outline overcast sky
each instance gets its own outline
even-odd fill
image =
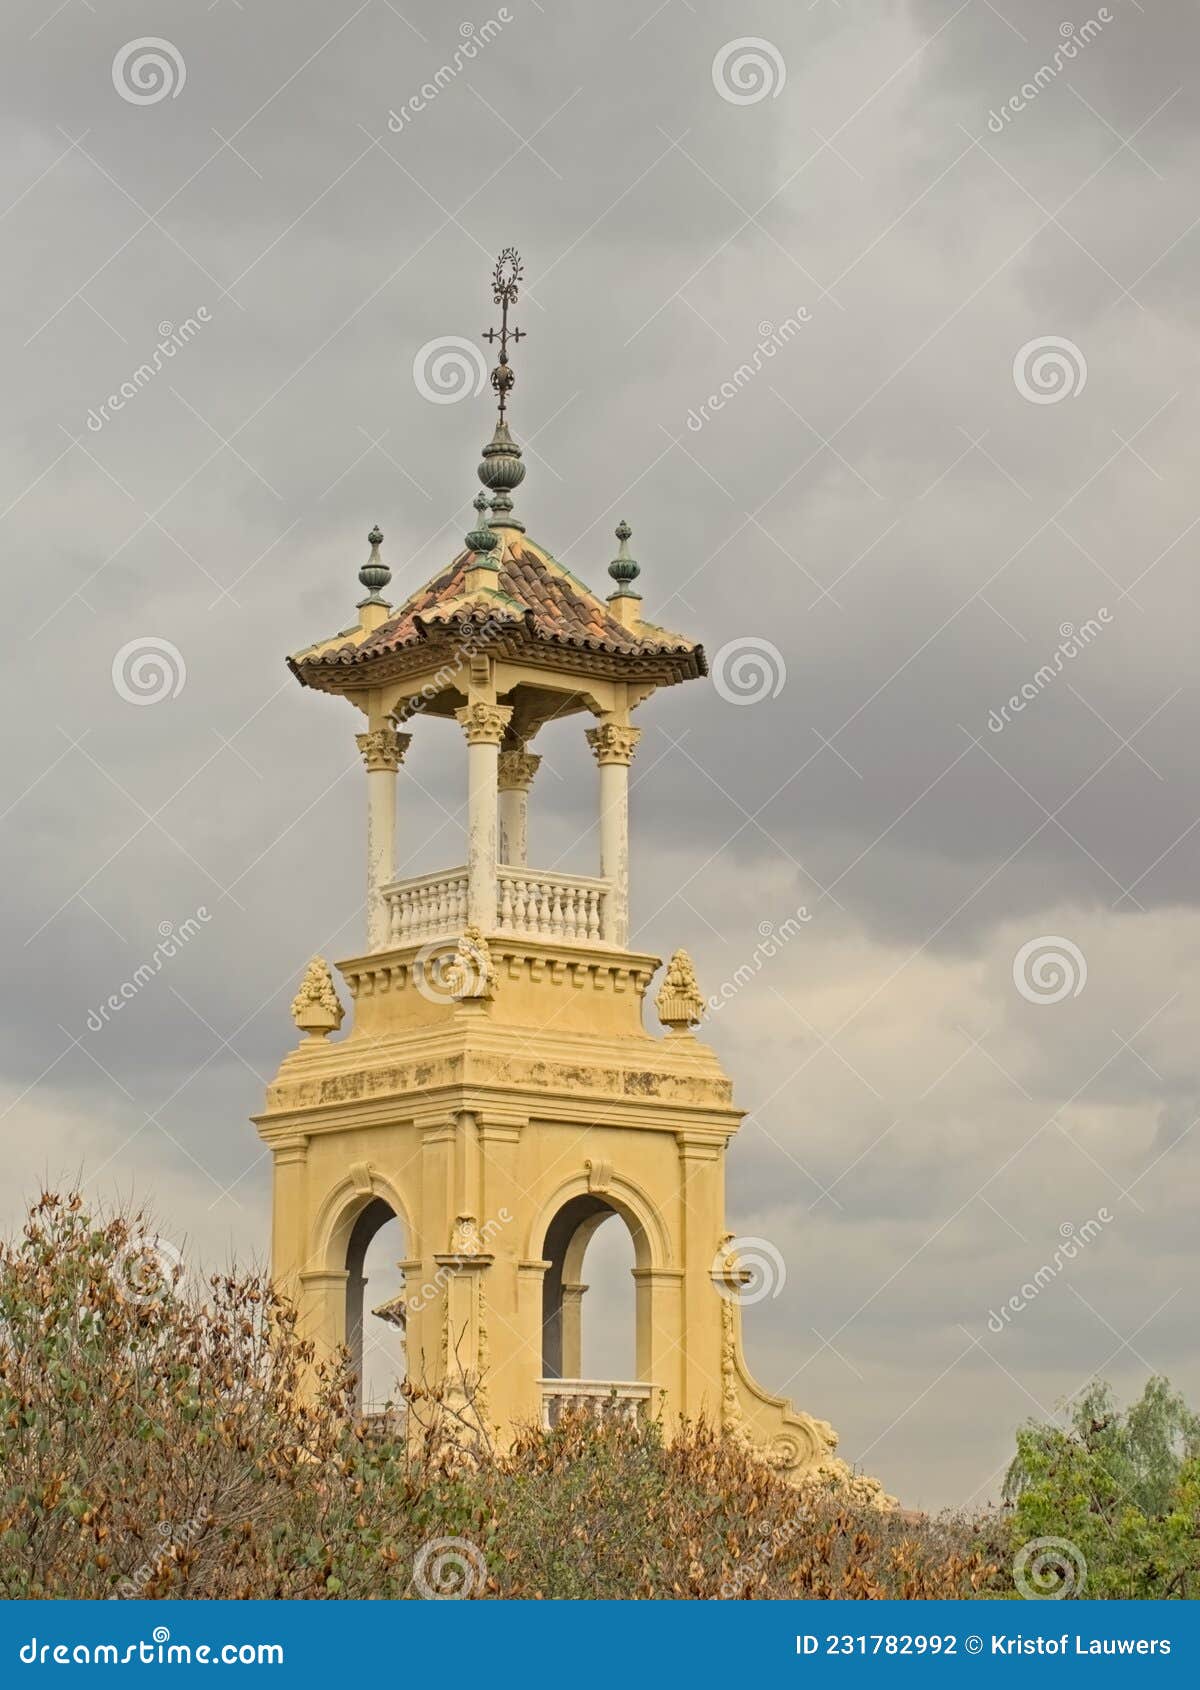
[[[729,1155],[730,1227],[781,1252],[786,1282],[745,1314],[747,1351],[758,1377],[839,1428],[843,1449],[914,1506],[992,1496],[1020,1420],[1045,1413],[1099,1372],[1127,1394],[1161,1370],[1196,1397],[1200,795],[1197,777],[1197,11],[1166,0],[1049,9],[1042,0],[647,1],[512,0],[459,16],[427,0],[15,0],[6,7],[0,196],[6,437],[0,479],[6,571],[3,1114],[9,1221],[44,1177],[146,1198],[193,1259],[260,1258],[268,1240],[269,1167],[248,1119],[293,1035],[287,1005],[309,955],[350,956],[362,945],[363,780],[347,706],[296,687],[283,655],[352,621],[367,530],[379,521],[398,599],[450,558],[468,522],[489,399],[436,390],[427,346],[487,327],[494,254],[514,243],[526,258],[512,422],[530,466],[516,504],[534,536],[598,587],[626,516],[649,616],[702,638],[719,677],[654,699],[634,772],[634,942],[661,955],[686,945],[709,993],[750,965],[709,1028],[749,1116]],[[460,862],[465,763],[456,729],[425,723],[401,778],[400,873]],[[574,721],[546,733],[530,828],[534,861],[594,871],[594,770]],[[594,1244],[592,1366],[629,1372],[626,1297],[601,1283],[624,1257],[608,1226]],[[107,1024],[91,1013],[191,917],[194,936]],[[1103,1210],[1096,1234],[1015,1313],[988,1319]],[[105,405],[175,330],[184,341],[118,410]],[[754,948],[802,906],[811,918],[759,969]],[[423,100],[471,24],[489,37]],[[1038,970],[1043,939],[1066,940],[1066,979]]]

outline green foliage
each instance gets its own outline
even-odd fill
[[[1067,1541],[1086,1561],[1086,1580],[1071,1591],[1074,1596],[1113,1598],[1200,1597],[1200,1420],[1163,1378],[1150,1378],[1140,1401],[1121,1411],[1108,1385],[1096,1382],[1075,1401],[1068,1424],[1029,1423],[1017,1434],[1017,1453],[1005,1479],[1005,1496],[1013,1505],[1009,1533],[1013,1550],[1049,1537]]]

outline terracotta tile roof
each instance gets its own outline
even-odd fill
[[[465,579],[474,554],[465,551],[408,599],[392,617],[363,640],[335,646],[314,657],[300,656],[295,663],[299,669],[364,663],[377,656],[399,652],[420,642],[429,629],[471,622],[511,622],[516,629],[522,626],[536,639],[563,646],[608,653],[646,656],[676,654],[692,659],[693,673],[707,673],[703,649],[683,636],[646,623],[639,634],[623,627],[589,588],[534,541],[514,530],[506,530],[495,556],[500,565],[493,589],[482,595],[466,592]]]

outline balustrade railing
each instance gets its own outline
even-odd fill
[[[608,883],[604,880],[504,865],[497,869],[497,928],[498,932],[577,944],[600,943],[604,937]],[[382,889],[388,910],[388,943],[393,946],[459,934],[468,919],[468,875],[465,866],[393,882]]]
[[[498,928],[502,932],[578,942],[598,942],[602,936],[607,883],[601,880],[565,874],[548,874],[524,868],[501,866],[498,870]]]
[[[570,1410],[581,1411],[594,1420],[614,1419],[637,1422],[645,1417],[652,1390],[651,1384],[636,1382],[618,1382],[571,1379],[543,1379],[539,1382],[541,1388],[543,1425],[547,1428],[555,1427],[562,1412]]]

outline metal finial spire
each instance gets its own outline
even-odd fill
[[[371,548],[368,559],[359,571],[358,580],[367,589],[368,597],[360,602],[359,609],[365,604],[377,604],[389,607],[381,592],[390,582],[391,572],[380,556],[379,549],[384,537],[377,523],[367,537]]]
[[[518,285],[523,278],[522,262],[515,248],[510,247],[502,250],[496,263],[493,275],[494,302],[501,307],[501,323],[499,329],[491,328],[481,336],[491,344],[499,340],[498,363],[491,373],[491,383],[497,394],[499,421],[504,422],[508,393],[517,379],[508,359],[508,343],[510,339],[517,344],[525,332],[508,324],[508,309],[518,299]]]
[[[639,564],[629,555],[628,543],[633,531],[623,518],[614,531],[619,542],[618,556],[608,565],[608,572],[616,584],[616,589],[611,598],[625,597],[640,598],[633,585],[641,572]]]

